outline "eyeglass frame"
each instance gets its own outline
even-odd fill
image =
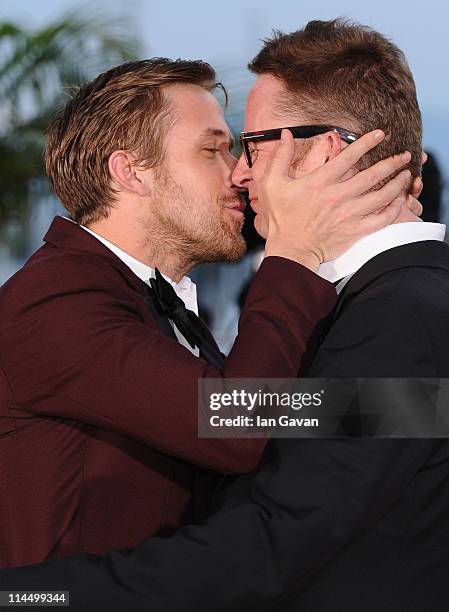
[[[290,131],[294,138],[300,138],[307,139],[331,131],[336,132],[344,142],[350,144],[360,137],[355,133],[332,125],[307,125],[305,126],[294,126],[249,132],[241,132],[239,137],[241,146],[247,163],[249,168],[252,168],[253,164],[250,150],[248,146],[250,142],[256,142],[278,140],[281,138],[282,130],[286,129]]]

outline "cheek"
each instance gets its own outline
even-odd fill
[[[202,184],[199,188],[203,191],[207,191],[212,196],[222,194],[231,184],[231,168],[223,162],[212,165],[206,165],[200,170],[198,172],[197,176],[199,177]]]
[[[254,165],[252,171],[253,185],[256,191],[260,181],[264,178],[267,165],[264,159],[259,159]]]

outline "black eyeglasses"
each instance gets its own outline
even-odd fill
[[[354,142],[359,136],[354,133],[341,128],[329,125],[307,125],[305,126],[296,126],[249,132],[240,132],[240,141],[248,166],[251,168],[255,159],[253,161],[252,155],[258,151],[255,150],[251,151],[250,147],[250,143],[264,141],[279,140],[283,129],[288,129],[292,134],[294,138],[308,138],[331,131],[338,133],[342,140],[348,143]]]

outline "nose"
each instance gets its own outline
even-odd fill
[[[251,179],[251,170],[248,166],[244,154],[242,153],[236,165],[232,174],[232,180],[233,184],[244,189],[248,189],[248,183]]]

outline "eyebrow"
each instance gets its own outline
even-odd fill
[[[212,128],[208,128],[201,134],[201,138],[213,136],[214,137],[224,137],[228,141],[229,145],[229,150],[233,149],[235,145],[234,139],[229,132],[227,132],[221,129]]]

